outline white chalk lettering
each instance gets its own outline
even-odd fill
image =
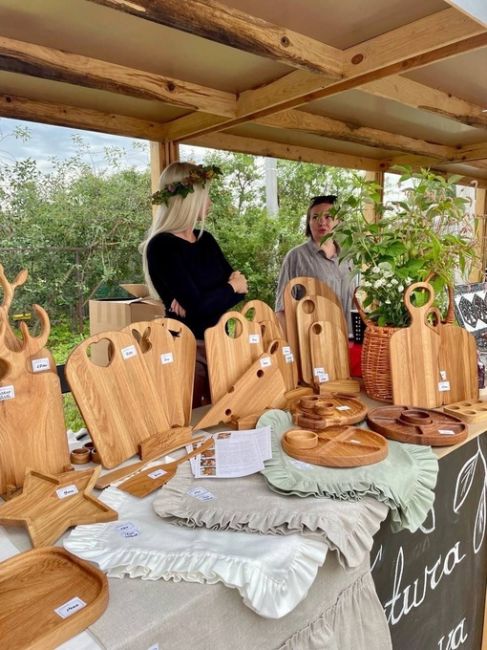
[[[468,634],[464,628],[466,622],[466,618],[463,618],[459,624],[456,627],[449,631],[448,635],[445,646],[445,636],[442,636],[438,643],[439,650],[457,650],[460,646],[464,644],[468,637]]]

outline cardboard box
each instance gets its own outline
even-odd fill
[[[111,299],[89,300],[89,309],[90,336],[101,332],[119,330],[133,322],[154,320],[153,319],[165,316],[165,310],[162,301],[149,298],[147,287],[143,285],[120,285],[133,295],[138,295],[139,297],[124,299]],[[108,344],[100,344],[91,349],[91,357],[95,363],[102,365],[108,365]]]

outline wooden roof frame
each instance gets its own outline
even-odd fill
[[[0,116],[37,121],[145,139],[162,143],[184,143],[375,171],[385,171],[398,163],[432,167],[445,171],[458,165],[468,165],[468,178],[476,180],[480,187],[487,187],[487,108],[464,98],[403,76],[407,72],[471,52],[487,49],[487,26],[463,12],[460,0],[447,0],[451,6],[350,47],[341,49],[212,0],[88,0],[93,4],[145,21],[197,36],[288,66],[289,72],[263,85],[235,93],[81,54],[4,36],[0,35],[0,71],[158,102],[184,110],[187,114],[165,121],[146,120],[111,110],[96,110],[73,104],[45,101],[32,97],[5,93],[0,96]],[[354,123],[315,113],[309,104],[353,89],[430,114],[432,118],[440,115],[453,123],[485,130],[485,141],[454,146],[433,142],[396,131],[381,130],[360,122]],[[257,135],[248,138],[238,130],[247,123],[265,128]],[[357,146],[357,153],[334,150],[343,142]],[[363,147],[388,152],[380,157],[363,155]],[[317,136],[311,145],[303,136]]]

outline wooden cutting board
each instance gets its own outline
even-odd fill
[[[449,404],[464,400],[476,400],[478,396],[477,348],[475,338],[463,328],[455,324],[441,323],[440,328],[440,338],[439,363],[440,373],[445,372],[444,376],[449,384],[449,390],[442,391],[442,404]]]
[[[157,434],[161,435],[169,429],[169,422],[160,403],[160,398],[136,341],[125,331],[101,333],[90,337],[77,346],[70,355],[66,363],[65,372],[73,394],[105,467],[113,468],[137,453],[141,442]],[[105,339],[109,341],[112,351],[109,364],[105,367],[95,365],[87,355],[90,346]]]
[[[286,330],[286,337],[294,352],[298,365],[298,369],[301,374],[301,366],[297,325],[296,316],[296,308],[299,300],[306,296],[321,296],[325,298],[342,310],[341,302],[334,292],[325,283],[321,282],[315,278],[301,276],[291,280],[285,287],[283,298],[285,314]],[[344,318],[343,324],[346,337],[348,337],[347,325]],[[321,320],[331,320],[326,317]]]
[[[93,565],[78,558],[61,548],[50,547],[32,550],[16,555],[0,563],[0,623],[2,647],[6,650],[46,650],[50,648],[56,648],[84,630],[101,616],[108,604],[108,583],[105,574]],[[65,616],[69,607],[72,614]]]
[[[196,358],[196,340],[191,330],[184,324],[174,319],[167,318],[162,320],[164,325],[168,329],[172,336],[175,350],[175,358],[179,376],[182,407],[184,415],[184,425],[189,426],[191,419],[194,381]]]
[[[336,425],[327,428],[317,433],[303,429],[294,429],[285,433],[282,439],[282,447],[287,454],[302,461],[318,465],[333,467],[353,467],[366,465],[382,461],[387,456],[388,450],[387,440],[375,432],[345,425]]]
[[[205,331],[205,343],[208,365],[208,369],[212,403],[216,403],[244,373],[252,365],[252,352],[249,340],[250,335],[248,322],[239,312],[231,311],[224,314],[215,326]],[[235,335],[229,330],[229,325],[236,330]]]
[[[271,341],[284,338],[282,329],[275,313],[269,305],[262,301],[258,300],[253,300],[248,302],[242,307],[241,312],[249,322],[259,324],[263,341],[263,349],[267,349]]]
[[[274,357],[280,369],[286,388],[286,392],[295,389],[298,384],[298,374],[296,361],[289,345],[287,341],[283,339],[275,339],[269,343],[266,352]]]
[[[21,340],[17,338],[8,321],[8,314],[14,297],[15,289],[24,284],[28,277],[28,271],[24,269],[19,272],[15,279],[11,282],[7,279],[3,265],[0,264],[0,285],[3,290],[3,297],[1,306],[4,310],[0,316],[0,319],[4,317],[7,321],[7,328],[5,335],[6,344],[13,350],[19,349],[22,345]]]
[[[467,426],[456,417],[432,410],[412,408],[405,406],[387,406],[372,410],[367,417],[367,422],[370,428],[393,440],[405,443],[435,446],[448,446],[460,443],[467,438],[468,433]]]
[[[316,321],[309,326],[309,343],[312,369],[313,383],[318,384],[330,381],[350,379],[350,373],[348,347],[348,341],[345,337],[344,332],[328,321]],[[319,380],[324,378],[324,382]]]
[[[70,459],[66,435],[61,388],[55,367],[50,356],[44,356],[44,349],[49,333],[50,327],[48,315],[41,307],[34,305],[34,309],[41,323],[41,334],[37,337],[31,337],[24,322],[22,328],[23,342],[14,350],[8,347],[6,333],[8,329],[4,310],[0,309],[0,494],[7,496],[23,485],[26,468],[34,468],[52,473],[59,473],[70,467]]]
[[[429,312],[435,296],[432,287],[427,283],[415,283],[406,290],[404,297],[404,301],[411,317],[410,325],[393,334],[390,339],[390,356],[393,396],[393,404],[409,404],[416,407],[433,408],[441,406],[443,398],[438,386],[440,380],[439,367],[440,336],[439,326],[433,327],[426,322],[426,318]],[[416,307],[410,302],[413,291],[421,288],[429,291],[429,299],[423,307]]]
[[[132,323],[122,330],[132,335],[137,342],[145,363],[150,373],[158,394],[161,408],[163,409],[170,426],[183,426],[186,418],[183,407],[182,394],[180,389],[183,379],[179,374],[176,351],[173,337],[168,328],[164,326],[163,319],[156,319],[151,321]]]
[[[264,349],[267,349],[272,341],[278,339],[285,339],[282,329],[277,321],[264,320],[259,322],[260,329],[261,331]]]
[[[346,341],[346,328],[342,309],[333,302],[322,296],[307,296],[296,304],[296,322],[299,346],[299,354],[301,366],[301,376],[304,381],[309,384],[313,384],[315,380],[311,358],[310,333],[311,326],[316,322],[330,322],[330,328],[340,331],[344,340]],[[348,354],[348,345],[346,353]]]
[[[27,471],[22,494],[0,506],[0,525],[15,525],[22,524],[26,527],[34,547],[50,545],[57,541],[70,526],[113,521],[117,519],[119,514],[91,495],[92,490],[101,469],[99,465],[95,470],[73,471],[56,476],[34,471]]]
[[[263,354],[261,358],[252,364],[250,368],[246,371],[220,400],[211,406],[209,410],[195,426],[194,430],[230,422],[232,417],[237,419],[261,412],[268,408],[284,408],[286,401],[285,397],[286,387],[278,365],[271,355]]]

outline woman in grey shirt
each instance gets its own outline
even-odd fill
[[[331,195],[313,197],[307,212],[306,223],[306,233],[309,238],[307,242],[292,249],[288,252],[283,261],[278,282],[275,310],[281,323],[285,328],[283,296],[284,290],[288,282],[293,278],[303,276],[316,278],[328,285],[341,300],[346,320],[350,327],[350,314],[353,290],[353,285],[351,269],[348,262],[340,263],[338,258],[339,252],[338,246],[331,237],[321,244],[323,237],[332,231],[336,224],[329,212],[338,197]]]

